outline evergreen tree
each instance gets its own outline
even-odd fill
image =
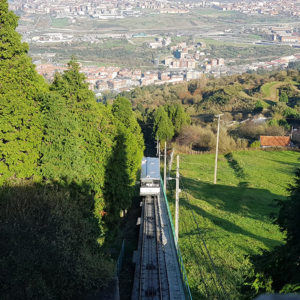
[[[63,180],[67,182],[74,181],[80,183],[88,172],[88,167],[84,162],[84,157],[85,153],[83,147],[83,142],[80,136],[81,129],[79,124],[73,117],[73,115],[67,106],[65,99],[55,92],[50,93],[46,93],[40,96],[41,110],[43,114],[43,140],[41,148],[41,157],[40,162],[42,174],[45,179]]]
[[[144,149],[144,142],[140,127],[132,110],[131,104],[128,99],[121,97],[116,97],[112,106],[112,112],[115,118],[118,129],[118,134],[116,138],[116,142],[110,162],[107,168],[107,178],[105,190],[107,202],[107,207],[111,216],[110,222],[118,220],[119,212],[130,207],[138,171],[140,167]]]
[[[88,85],[85,81],[85,75],[79,72],[79,65],[73,58],[69,63],[69,69],[62,75],[56,74],[50,89],[57,92],[65,99],[68,110],[72,113],[72,117],[76,125],[73,129],[74,141],[76,140],[76,146],[72,151],[78,167],[85,166],[80,170],[76,170],[78,180],[88,182],[95,193],[95,211],[100,221],[104,206],[103,192],[106,173],[106,166],[111,155],[114,144],[114,138],[116,134],[116,128],[113,123],[114,119],[109,109],[103,105],[97,103],[93,92],[88,89]],[[75,150],[80,144],[80,151],[78,154]]]
[[[169,118],[167,113],[161,105],[154,113],[154,118],[153,135],[157,138],[159,139],[162,144],[166,141],[167,141],[171,140],[174,135],[174,127],[171,120]]]
[[[178,135],[181,131],[184,126],[190,124],[190,118],[185,112],[181,104],[177,103],[175,104],[170,104],[165,106],[165,110],[167,111],[169,119],[171,120],[174,127],[175,136],[176,135]]]
[[[28,50],[27,44],[21,42],[21,36],[15,31],[18,24],[18,18],[13,12],[9,11],[7,1],[0,1],[0,116],[0,183],[11,177],[27,178],[37,174],[37,164],[42,133],[41,128],[41,115],[37,99],[40,92],[47,89],[43,78],[36,73],[35,68],[27,54]]]

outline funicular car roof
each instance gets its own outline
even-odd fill
[[[160,180],[160,167],[159,158],[155,157],[143,157],[142,161],[141,172],[141,180]]]

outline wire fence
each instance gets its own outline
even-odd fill
[[[166,205],[168,213],[169,219],[171,225],[173,237],[177,252],[177,256],[181,274],[181,278],[183,283],[185,295],[187,300],[192,300],[192,297],[185,268],[181,253],[177,242],[176,241],[174,226],[173,224],[172,217],[169,206],[162,179],[161,177],[161,185],[163,192],[164,198]]]

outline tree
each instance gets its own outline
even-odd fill
[[[185,112],[181,104],[175,103],[177,104],[173,104],[167,105],[165,107],[166,112],[167,111],[169,119],[171,120],[174,127],[175,136],[176,135],[178,135],[181,131],[183,127],[190,124],[190,118]]]
[[[83,141],[80,136],[81,130],[80,123],[74,119],[74,114],[70,111],[64,98],[55,92],[49,92],[40,96],[41,109],[43,116],[43,139],[41,147],[41,154],[40,163],[42,176],[46,179],[62,180],[68,182],[74,181],[79,183],[86,177],[81,174],[87,174],[89,169],[84,160],[85,152],[83,146]]]
[[[46,85],[42,77],[38,75],[33,64],[27,54],[28,50],[28,45],[21,42],[21,36],[15,31],[18,24],[18,17],[13,13],[8,10],[8,5],[6,1],[0,1],[0,112],[1,116],[0,121],[0,183],[11,177],[28,178],[38,174],[38,170],[37,165],[42,134],[41,125],[41,114],[39,110],[38,96],[41,91],[47,89]]]
[[[189,93],[193,95],[196,90],[198,86],[197,87],[197,82],[193,82],[188,85],[188,91],[191,92]]]
[[[109,214],[109,223],[112,224],[118,222],[119,218],[119,214],[121,210],[126,210],[131,206],[134,188],[143,155],[144,147],[144,142],[140,127],[132,110],[131,104],[127,98],[121,97],[117,97],[114,101],[111,109],[117,125],[118,131],[116,137],[112,155],[107,166],[105,188],[106,208]]]
[[[93,92],[88,89],[88,85],[85,81],[85,75],[79,72],[79,65],[74,58],[69,63],[69,69],[62,74],[56,74],[50,89],[58,93],[65,99],[68,110],[72,113],[72,117],[78,127],[73,130],[74,139],[78,141],[77,145],[81,145],[78,159],[82,159],[81,162],[77,162],[77,166],[86,166],[80,170],[77,170],[77,177],[81,182],[85,181],[89,183],[94,194],[95,192],[95,212],[98,217],[100,222],[102,218],[101,214],[105,205],[103,195],[107,164],[112,154],[112,150],[114,146],[117,129],[114,123],[114,119],[110,110],[102,104],[97,103]],[[74,157],[77,158],[77,153],[73,151],[76,147],[72,149]]]
[[[133,183],[136,179],[136,174],[140,166],[143,155],[144,147],[144,141],[140,126],[139,125],[132,109],[130,101],[124,97],[117,97],[114,102],[112,106],[112,112],[116,119],[122,123],[118,124],[119,130],[122,131],[126,139],[125,143],[127,150],[127,160],[130,181]]]
[[[154,137],[159,139],[161,143],[171,140],[174,135],[174,127],[171,120],[169,118],[163,106],[160,106],[154,113],[154,122],[153,131]]]
[[[255,112],[253,113],[261,113],[263,111],[264,107],[262,101],[258,100],[257,102],[256,100],[255,106],[253,111]]]
[[[279,99],[279,101],[284,103],[288,103],[289,99],[288,100],[288,96],[286,92],[281,92]]]

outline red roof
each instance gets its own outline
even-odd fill
[[[260,136],[260,140],[261,146],[278,147],[286,147],[290,145],[291,141],[291,140],[290,136]]]

